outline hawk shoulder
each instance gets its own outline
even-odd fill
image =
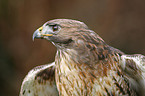
[[[44,65],[38,66],[34,68],[30,71],[29,72],[25,78],[24,79],[22,83],[20,92],[20,96],[58,96],[58,93],[55,82],[55,63],[53,62],[54,63]]]
[[[135,88],[136,92],[140,95],[138,96],[144,96],[145,94],[144,89],[145,91],[145,56],[140,54],[136,54],[132,55],[123,55],[121,56],[121,60],[120,60],[123,71],[126,77],[130,82],[134,90]]]

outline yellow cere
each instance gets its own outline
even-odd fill
[[[44,27],[40,27],[39,30],[41,32],[43,28]]]

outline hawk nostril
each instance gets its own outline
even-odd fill
[[[43,28],[44,27],[40,27],[39,30],[41,32]]]

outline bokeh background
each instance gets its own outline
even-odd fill
[[[51,43],[45,40],[35,40],[35,42],[32,41],[32,35],[35,30],[48,20],[58,18],[67,18],[79,20],[85,22],[89,27],[91,29],[98,33],[107,43],[114,47],[118,48],[126,53],[131,54],[137,53],[145,55],[145,0],[0,0],[0,96],[18,96],[20,88],[21,83],[23,79],[29,70],[36,66],[48,63],[54,61],[56,49]]]

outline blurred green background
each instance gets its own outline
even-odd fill
[[[137,53],[145,55],[145,42],[144,44],[145,38],[145,0],[0,0],[0,96],[18,96],[20,88],[21,83],[23,79],[29,70],[36,66],[54,61],[56,49],[51,43],[45,40],[35,40],[35,42],[32,41],[32,35],[35,30],[48,20],[58,18],[67,18],[79,20],[85,22],[89,27],[91,29],[98,33],[107,43],[123,51],[128,54],[132,54]]]

